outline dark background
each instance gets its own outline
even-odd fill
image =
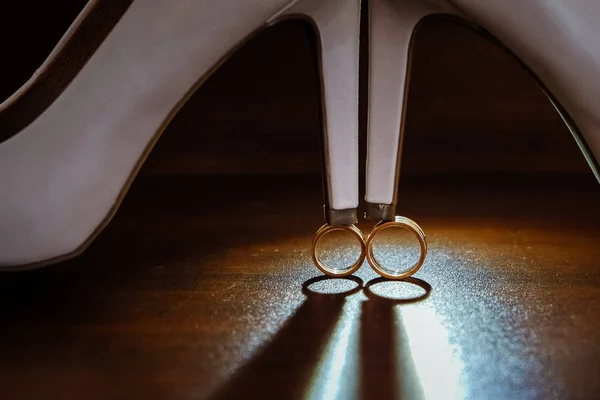
[[[431,21],[424,24],[417,37],[409,102],[403,168],[404,174],[435,173],[557,172],[589,173],[588,167],[560,118],[535,82],[510,56],[483,38],[450,22]],[[315,73],[314,44],[304,23],[291,21],[282,23],[263,32],[239,51],[199,89],[168,128],[143,170],[143,174],[284,173],[310,173],[319,171],[318,79]],[[0,14],[0,47],[3,53],[0,68],[0,99],[5,99],[24,82],[42,62],[85,3],[85,0],[67,0],[59,2],[13,2]],[[361,122],[364,147],[366,97],[362,95]],[[366,77],[366,65],[363,61],[363,82]]]

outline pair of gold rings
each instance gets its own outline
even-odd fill
[[[342,226],[331,226],[327,224],[323,225],[316,233],[313,239],[311,249],[312,258],[315,264],[324,274],[334,277],[344,277],[352,274],[360,268],[366,258],[370,266],[380,275],[388,279],[397,280],[406,278],[412,275],[418,271],[424,263],[427,253],[427,243],[425,234],[421,227],[414,221],[406,217],[396,216],[394,221],[377,223],[366,239],[361,230],[354,225]],[[383,231],[391,228],[399,228],[407,230],[415,235],[419,242],[420,248],[420,255],[418,260],[413,266],[406,270],[400,271],[391,270],[382,266],[379,260],[375,257],[373,246],[375,237]],[[335,231],[345,231],[357,238],[361,248],[359,257],[356,262],[346,268],[333,268],[325,264],[319,257],[317,253],[317,245],[324,236]]]

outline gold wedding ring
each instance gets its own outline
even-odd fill
[[[363,264],[366,254],[365,239],[363,233],[355,225],[341,226],[330,226],[329,224],[325,224],[317,231],[313,239],[311,249],[311,253],[313,261],[317,267],[326,275],[334,277],[344,277],[353,274]],[[317,244],[325,235],[334,231],[344,231],[350,233],[357,238],[360,244],[360,255],[357,261],[349,267],[342,269],[332,268],[328,266],[320,260],[317,254]]]
[[[386,222],[379,222],[374,228],[368,236],[366,242],[366,258],[371,267],[380,275],[388,279],[397,280],[406,278],[417,272],[421,267],[425,260],[427,253],[427,243],[425,233],[417,223],[407,217],[396,216],[394,221]],[[417,238],[419,242],[421,250],[419,260],[409,269],[402,272],[393,272],[383,267],[374,255],[373,245],[374,239],[381,231],[392,228],[401,228],[412,232]]]

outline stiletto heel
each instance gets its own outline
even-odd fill
[[[366,258],[371,267],[382,276],[388,279],[403,279],[417,272],[425,260],[427,252],[427,244],[424,232],[416,222],[405,217],[396,216],[397,191],[400,169],[403,136],[405,108],[410,72],[410,57],[413,33],[422,19],[431,14],[450,12],[450,7],[438,1],[388,0],[371,0],[369,4],[369,38],[370,42],[369,73],[369,106],[366,184],[366,218],[380,221],[368,236],[366,242]],[[375,256],[373,246],[375,237],[383,231],[392,228],[403,228],[415,234],[420,244],[421,252],[418,262],[407,270],[402,271],[382,266]]]
[[[410,57],[413,33],[422,19],[428,15],[453,12],[447,5],[440,1],[386,0],[370,0],[369,5],[369,90],[367,156],[366,173],[366,217],[374,220],[393,221],[396,215],[397,191],[400,170],[406,100],[410,73]]]
[[[330,225],[349,225],[355,222],[358,202],[358,28],[360,0],[270,0],[231,0],[216,2],[196,1],[183,3],[166,1],[134,0],[97,50],[60,95],[30,124],[0,145],[0,269],[29,269],[61,261],[81,253],[108,223],[116,211],[137,172],[165,127],[189,97],[235,50],[257,31],[289,16],[306,16],[313,21],[319,32],[323,81],[325,162],[326,166],[327,220]]]
[[[273,19],[279,19],[299,16],[309,19],[318,34],[322,85],[323,119],[323,141],[325,181],[325,216],[327,223],[333,226],[348,225],[357,223],[358,191],[358,86],[360,7],[360,0],[306,0],[294,4]]]
[[[322,93],[324,122],[323,126],[324,184],[325,203],[324,207],[326,224],[317,231],[312,242],[311,251],[312,259],[319,270],[330,276],[342,277],[354,273],[363,263],[365,256],[365,240],[361,231],[355,226],[357,222],[358,192],[358,88],[360,9],[360,0],[337,0],[325,2],[321,0],[311,0],[294,4],[275,18],[278,19],[298,15],[308,18],[313,24],[318,35],[322,83]],[[317,244],[327,234],[334,231],[347,231],[358,239],[362,251],[357,261],[347,268],[333,268],[325,265],[317,255]]]

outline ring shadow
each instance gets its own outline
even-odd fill
[[[342,314],[347,298],[362,291],[369,300],[361,302],[359,340],[351,343],[358,343],[359,349],[349,347],[347,351],[359,354],[360,377],[358,398],[396,399],[405,394],[420,394],[419,383],[402,382],[395,357],[401,349],[396,348],[398,343],[406,343],[405,339],[397,341],[397,335],[404,332],[399,319],[394,312],[395,306],[420,302],[428,297],[432,289],[428,283],[418,278],[410,277],[400,281],[420,286],[425,293],[414,298],[392,299],[379,296],[370,290],[373,285],[389,281],[384,278],[376,278],[364,285],[362,280],[355,276],[340,278],[331,278],[327,276],[318,276],[305,281],[301,287],[306,299],[275,336],[229,379],[211,398],[216,399],[259,398],[287,399],[304,397],[310,388],[311,380],[333,335],[334,330]],[[348,280],[358,284],[353,289],[340,293],[321,293],[310,290],[310,286],[319,282]],[[414,377],[414,366],[409,356],[402,360],[401,371]]]

